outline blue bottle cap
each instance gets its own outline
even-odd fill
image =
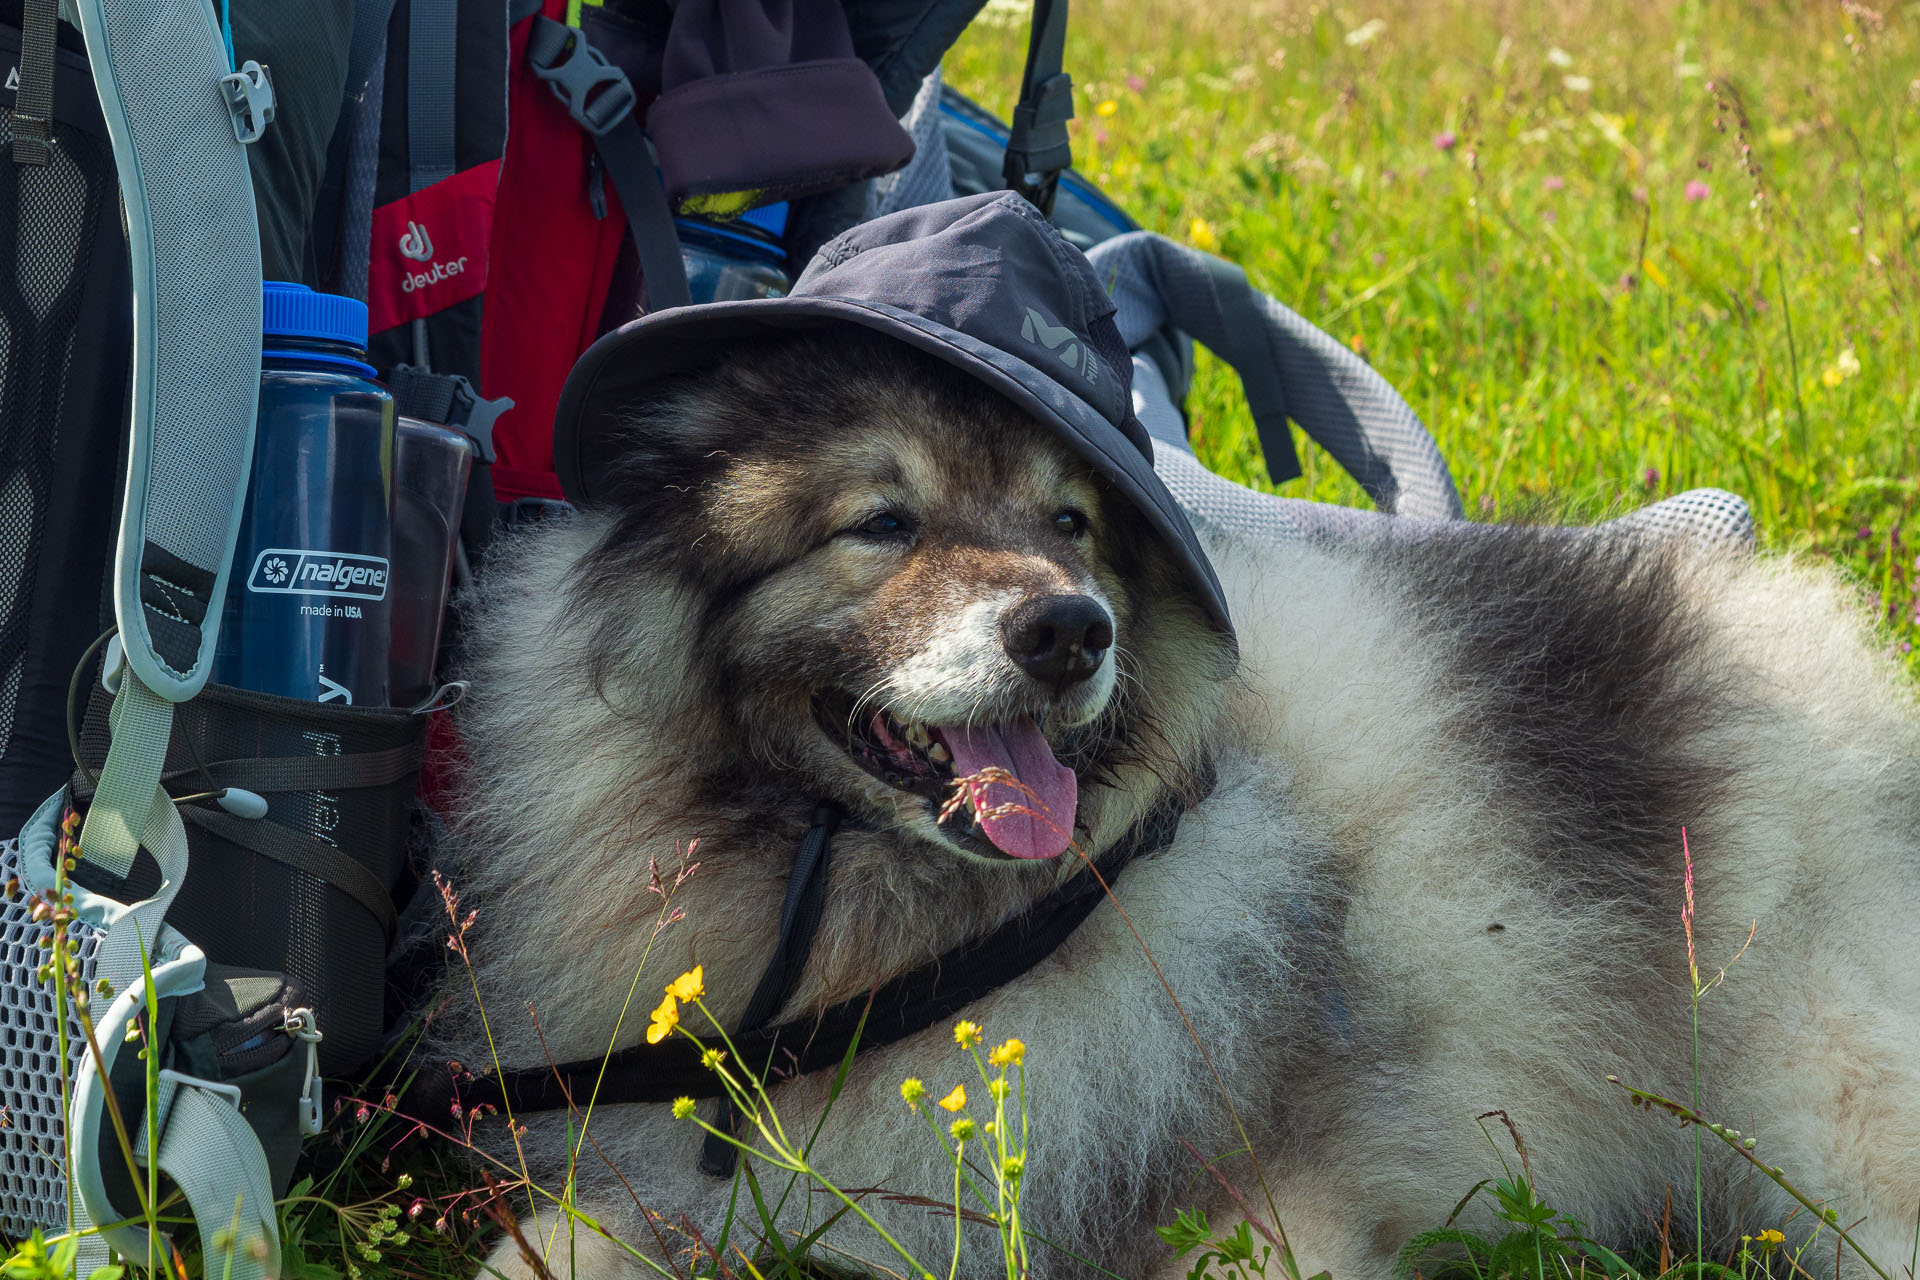
[[[740,220],[759,227],[777,237],[783,236],[785,232],[789,208],[785,201],[757,207],[742,215]]]
[[[266,338],[289,337],[343,343],[364,351],[367,346],[369,322],[366,304],[350,297],[321,293],[295,282],[267,281],[263,284],[263,333]]]

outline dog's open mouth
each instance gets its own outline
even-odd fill
[[[932,725],[902,722],[883,709],[854,720],[845,696],[824,696],[816,700],[816,712],[824,728],[862,768],[889,785],[926,798],[937,814],[952,809],[945,822],[957,837],[978,834],[1004,855],[1021,859],[1046,859],[1064,853],[1071,841],[1078,800],[1078,779],[1073,769],[1060,762],[1036,722],[1030,716],[987,725]],[[956,784],[964,790],[956,806]]]

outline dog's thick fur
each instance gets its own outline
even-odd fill
[[[1100,598],[1115,618],[1112,692],[1062,752],[1081,774],[1081,847],[1101,853],[1162,795],[1198,796],[1171,846],[1124,871],[1115,892],[1181,1002],[1172,1003],[1118,911],[1105,904],[1045,963],[966,1011],[990,1036],[1025,1040],[1033,1134],[1025,1204],[1033,1230],[1120,1276],[1174,1269],[1151,1227],[1192,1202],[1231,1222],[1234,1210],[1193,1157],[1238,1148],[1216,1071],[1259,1157],[1221,1165],[1252,1203],[1273,1205],[1307,1275],[1387,1276],[1397,1249],[1499,1165],[1477,1115],[1504,1108],[1521,1130],[1543,1194],[1606,1240],[1646,1239],[1671,1195],[1676,1240],[1690,1244],[1694,1135],[1630,1106],[1609,1075],[1684,1099],[1692,1088],[1682,829],[1693,854],[1701,980],[1755,939],[1699,1008],[1703,1111],[1744,1132],[1887,1264],[1908,1256],[1920,1195],[1920,718],[1844,586],[1820,570],[1614,536],[1506,529],[1317,548],[1208,539],[1238,626],[1237,665],[1130,509],[1013,408],[951,370],[881,340],[844,334],[751,346],[638,410],[614,503],[519,540],[492,563],[472,613],[466,802],[447,864],[477,922],[468,940],[503,1064],[515,1069],[603,1054],[644,953],[646,965],[617,1043],[637,1043],[662,984],[697,961],[722,1018],[737,1016],[768,958],[793,852],[818,798],[840,799],[859,820],[836,838],[824,922],[789,1018],[864,991],[1017,913],[1081,864],[992,862],[936,828],[926,804],[861,772],[809,707],[814,691],[833,686],[936,720],[961,685],[986,720],[1014,686],[963,641],[982,611],[1023,593],[1074,590]],[[735,1189],[696,1170],[701,1132],[660,1105],[599,1109],[577,1163],[582,1208],[649,1253],[688,1243],[636,1207],[714,1237]],[[858,1059],[812,1156],[839,1185],[946,1197],[952,1173],[898,1089],[910,1075],[943,1092],[972,1072],[944,1025]],[[1710,1247],[1786,1221],[1793,1204],[1712,1139],[1704,1159]],[[619,1249],[541,1220],[556,1275],[642,1275]],[[951,1247],[951,1219],[870,1196],[865,1206],[930,1263]],[[698,870],[672,898],[686,918],[654,936],[648,868],[697,839]],[[462,974],[455,974],[436,1027],[442,1056],[488,1062]],[[520,1116],[535,1172],[557,1187],[566,1167],[567,1117]],[[807,1132],[825,1100],[826,1074],[784,1082],[773,1094],[790,1133]],[[879,505],[910,512],[919,532],[893,544],[843,533]],[[850,1218],[826,1242],[886,1265],[898,1261]],[[833,1206],[795,1195],[782,1225],[816,1226]],[[1058,538],[1047,520],[1064,503],[1089,516],[1083,536]],[[1038,1270],[1091,1275],[1066,1252],[1034,1247]],[[968,1274],[997,1274],[998,1254],[975,1238]],[[491,1262],[510,1277],[531,1272],[506,1243]]]

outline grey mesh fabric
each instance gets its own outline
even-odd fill
[[[1227,480],[1204,467],[1183,444],[1155,438],[1155,469],[1203,540],[1221,537],[1279,543],[1336,542],[1395,536],[1423,536],[1442,532],[1465,537],[1490,526],[1459,520],[1426,520],[1265,494]],[[1746,503],[1736,495],[1717,489],[1699,489],[1683,493],[1640,509],[1599,527],[1652,538],[1683,537],[1701,546],[1750,551],[1754,544],[1754,526]]]
[[[1216,258],[1153,233],[1133,231],[1096,245],[1087,255],[1114,297],[1117,325],[1130,348],[1136,348],[1169,322],[1234,364],[1253,393],[1250,367],[1264,357],[1276,375],[1285,413],[1351,473],[1386,512],[1423,519],[1458,518],[1463,514],[1452,478],[1432,438],[1402,397],[1372,367],[1330,336],[1272,298],[1253,291],[1250,301],[1265,331],[1255,336],[1238,329],[1231,299],[1222,296]]]
[[[61,1154],[65,1148],[57,1016],[51,987],[37,976],[47,954],[38,944],[47,927],[31,918],[32,900],[24,893],[0,901],[0,1104],[6,1107],[10,1123],[0,1129],[0,1231],[17,1240],[37,1226],[65,1225],[69,1190]],[[80,944],[79,970],[89,986],[95,979],[102,931],[82,920],[72,933]],[[77,1076],[87,1051],[78,1018],[68,1011],[66,1077]],[[0,842],[0,883],[25,875],[17,840]]]
[[[76,6],[120,176],[131,250],[135,323],[132,444],[119,556],[116,610],[133,669],[145,684],[177,702],[197,692],[211,663],[218,613],[203,602],[222,598],[250,457],[257,391],[261,303],[258,231],[248,163],[218,82],[230,69],[211,9],[192,0],[78,0]],[[176,570],[160,583],[148,581],[150,545],[210,579],[205,585]],[[199,609],[146,601],[182,593],[202,602]]]
[[[921,85],[901,123],[915,142],[915,156],[903,169],[870,181],[867,209],[862,221],[904,209],[937,203],[953,198],[955,191],[940,116],[942,77],[937,67]]]

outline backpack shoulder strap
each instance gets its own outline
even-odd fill
[[[1007,188],[1020,193],[1051,216],[1059,174],[1071,166],[1071,148],[1067,125],[1073,116],[1071,79],[1063,69],[1069,0],[1035,0],[1029,44],[1019,100],[1012,114],[1012,128],[1006,151],[1003,172]]]

